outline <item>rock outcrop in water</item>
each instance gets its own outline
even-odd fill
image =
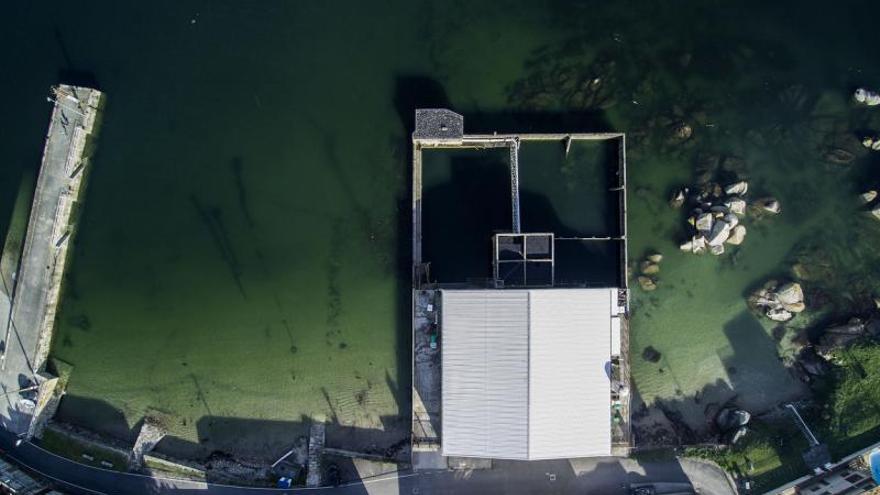
[[[796,314],[802,312],[806,309],[803,291],[799,283],[791,282],[779,285],[776,280],[771,280],[749,297],[749,305],[760,312],[773,321],[784,322],[791,320]]]
[[[864,147],[873,151],[880,151],[880,136],[873,135],[869,136],[865,136],[862,140],[862,144]]]
[[[737,409],[733,407],[726,407],[717,414],[714,421],[717,428],[720,433],[720,438],[721,442],[729,445],[734,445],[746,435],[748,431],[748,424],[751,418],[751,414],[745,410]]]
[[[745,197],[748,191],[748,183],[744,181],[736,181],[723,186],[714,182],[705,182],[697,192],[688,196],[690,188],[683,188],[673,193],[670,205],[674,207],[680,207],[689,201],[694,207],[688,219],[690,230],[690,239],[680,245],[680,250],[697,254],[709,253],[719,255],[725,253],[725,245],[739,245],[744,241],[747,231],[746,227],[740,224],[740,220],[747,214],[747,201]],[[778,201],[775,206],[778,212]]]
[[[857,103],[868,106],[875,106],[880,105],[880,95],[878,92],[864,88],[859,88],[854,92],[853,97]]]
[[[833,351],[838,348],[844,347],[869,337],[876,338],[880,335],[880,319],[874,318],[866,320],[858,317],[854,317],[849,319],[846,323],[832,326],[824,330],[816,347],[816,351],[823,356],[830,357]]]
[[[660,263],[663,258],[662,254],[656,253],[648,255],[639,265],[640,275],[637,279],[642,290],[647,291],[652,291],[657,289],[657,276],[660,272]]]
[[[860,195],[859,198],[863,204],[867,205],[867,213],[875,219],[880,220],[880,201],[877,201],[878,196],[878,192],[875,190],[868,190]]]

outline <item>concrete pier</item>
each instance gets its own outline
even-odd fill
[[[94,129],[103,93],[94,89],[61,85],[54,88],[49,99],[54,105],[22,249],[12,285],[0,294],[0,333],[3,337],[0,358],[0,380],[4,401],[0,416],[0,421],[7,430],[27,438],[34,434],[34,418],[44,410],[55,410],[44,406],[51,404],[56,393],[55,382],[45,371],[67,258],[72,229],[72,211],[81,191],[87,159],[87,144]]]

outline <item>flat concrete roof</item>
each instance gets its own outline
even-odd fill
[[[617,288],[597,289],[442,290],[442,454],[454,456],[525,460],[603,456],[611,455],[611,421],[610,372],[612,320],[617,314]]]

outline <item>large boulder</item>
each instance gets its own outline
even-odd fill
[[[876,219],[880,220],[880,204],[879,204],[870,210],[870,214]]]
[[[705,234],[711,232],[713,228],[714,220],[712,213],[702,213],[696,217],[694,225],[697,231]]]
[[[740,440],[748,431],[748,424],[751,418],[751,414],[747,411],[730,407],[726,407],[717,414],[714,421],[716,426],[721,434],[721,442],[729,444],[733,444]]]
[[[868,335],[867,326],[860,318],[852,318],[845,324],[833,326],[825,330],[819,340],[819,344],[817,350],[821,355],[829,355],[834,349],[846,346],[863,338]]]
[[[765,213],[776,214],[780,213],[781,207],[779,201],[771,197],[758,199],[755,204],[760,211]]]
[[[860,87],[853,92],[853,97],[856,102],[868,106],[873,106],[880,105],[880,95],[876,91],[870,90],[866,88]]]
[[[703,236],[694,236],[691,241],[692,251],[695,254],[701,254],[705,253],[706,249],[706,238]]]
[[[720,246],[726,241],[730,234],[731,226],[722,220],[720,220],[715,222],[710,233],[707,237],[707,244],[710,246]]]
[[[861,201],[866,204],[873,202],[877,197],[879,193],[875,190],[870,190],[861,194],[860,197]]]
[[[803,371],[803,372],[811,377],[815,377],[825,375],[830,369],[830,364],[816,352],[813,347],[805,347],[798,354],[796,362]]]
[[[674,192],[671,197],[669,202],[670,206],[676,209],[682,207],[686,200],[688,192],[688,188],[685,187]]]
[[[782,303],[781,305],[783,309],[789,312],[794,313],[798,313],[803,312],[806,308],[805,303],[801,302],[795,303]]]
[[[659,253],[655,253],[647,256],[647,260],[653,263],[660,263],[663,259],[663,255]]]
[[[729,210],[731,212],[737,215],[741,216],[745,215],[747,205],[745,200],[739,197],[735,196],[731,196],[723,203]]]
[[[740,181],[727,185],[724,189],[724,193],[728,195],[742,195],[747,193],[748,189],[748,183],[745,181]]]
[[[746,230],[745,226],[741,225],[737,225],[732,229],[730,237],[725,241],[729,244],[734,245],[740,245],[743,241],[746,234]]]
[[[774,291],[776,295],[776,299],[783,304],[794,304],[804,302],[804,295],[801,286],[796,282],[791,282],[782,285]]]

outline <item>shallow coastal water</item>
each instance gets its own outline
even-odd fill
[[[787,273],[794,248],[810,241],[833,268],[834,277],[819,284],[839,295],[837,313],[864,310],[880,269],[876,249],[880,224],[860,213],[856,195],[877,182],[879,160],[860,151],[850,165],[828,164],[821,156],[837,137],[880,127],[872,111],[853,108],[848,95],[857,84],[880,85],[880,68],[872,56],[878,33],[863,14],[866,4],[710,4],[697,2],[672,8],[648,2],[604,5],[520,2],[474,6],[467,2],[318,3],[213,1],[140,5],[95,2],[70,11],[19,2],[0,20],[4,75],[0,84],[10,101],[3,111],[17,122],[0,134],[0,145],[7,157],[0,174],[0,224],[6,221],[23,170],[37,167],[49,110],[43,95],[60,76],[71,82],[96,81],[109,96],[54,345],[54,356],[76,366],[59,416],[123,438],[151,408],[174,417],[172,451],[195,454],[225,449],[272,457],[303,431],[303,418],[319,413],[353,429],[337,430],[355,444],[388,446],[405,437],[409,426],[409,129],[413,107],[446,105],[467,115],[467,131],[556,130],[615,130],[628,132],[631,259],[656,249],[665,255],[656,293],[633,292],[633,369],[636,388],[644,401],[668,400],[699,423],[702,406],[690,399],[708,387],[721,398],[735,394],[757,409],[801,390],[775,355],[786,353],[786,342],[746,312],[744,294],[767,278]],[[685,219],[665,204],[671,189],[691,182],[699,154],[740,156],[755,193],[778,196],[784,213],[751,225],[744,246],[720,258],[687,256],[677,251]],[[668,125],[682,119],[693,125],[693,137],[685,143],[670,142]],[[588,232],[599,219],[558,211],[572,228]],[[641,348],[651,345],[664,355],[659,364],[640,359]],[[574,87],[583,77],[603,79],[598,93]],[[582,208],[577,197],[553,206]]]

